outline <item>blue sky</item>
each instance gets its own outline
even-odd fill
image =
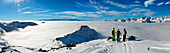
[[[155,17],[170,16],[170,0],[0,0],[1,5],[0,6],[0,19],[3,20],[8,19],[12,20],[19,19],[27,19],[29,20],[34,19],[32,20],[39,19],[49,19],[53,18],[60,19],[66,19],[64,18],[71,19],[75,19],[73,18],[80,19],[111,19],[124,18],[128,18],[135,17],[135,18],[147,16],[148,17]]]

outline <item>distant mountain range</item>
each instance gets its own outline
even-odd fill
[[[130,18],[121,19],[109,20],[92,20],[78,19],[42,19],[37,21],[111,21],[122,22],[126,22],[139,23],[161,23],[170,22],[170,17],[163,17],[157,18],[151,17],[147,17],[133,18],[134,17]]]
[[[42,19],[40,20],[37,21],[87,21],[89,20],[77,19]]]
[[[116,19],[113,21],[122,22],[126,22],[139,23],[161,23],[170,22],[170,17],[162,17],[158,18],[148,17],[142,17],[138,18],[130,18],[120,19]]]

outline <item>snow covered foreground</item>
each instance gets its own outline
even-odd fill
[[[81,25],[85,25],[89,26],[90,29],[93,29],[98,33],[105,37],[111,36],[111,32],[113,27],[120,30],[121,31],[124,29],[122,28],[126,28],[128,33],[128,36],[132,35],[137,37],[142,40],[140,41],[136,41],[118,42],[114,41],[114,42],[110,40],[108,41],[107,42],[105,38],[101,38],[93,40],[86,42],[86,41],[79,44],[75,47],[74,46],[71,50],[67,50],[65,47],[57,50],[52,50],[47,53],[169,53],[170,51],[170,34],[169,36],[170,23],[154,23],[150,24],[144,23],[146,24],[140,23],[126,23],[116,22],[106,21],[108,22],[102,21],[58,21],[48,22],[42,23],[38,21],[33,21],[36,23],[38,23],[38,26],[29,26],[24,29],[19,29],[19,31],[16,31],[8,32],[1,36],[2,42],[1,40],[0,45],[5,46],[13,46],[15,47],[11,47],[4,52],[10,52],[15,49],[20,52],[25,53],[40,53],[37,51],[41,48],[44,50],[50,50],[50,48],[56,48],[60,46],[58,45],[65,45],[60,41],[56,41],[56,38],[62,37],[66,36],[70,34],[74,34],[75,31],[79,31],[76,29],[80,28]],[[74,38],[73,36],[71,40],[78,40],[76,39],[72,39]]]

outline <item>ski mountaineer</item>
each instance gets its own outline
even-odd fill
[[[124,28],[123,33],[123,42],[125,42],[127,31],[126,33],[126,28]]]
[[[112,33],[112,41],[115,41],[115,35],[116,31],[115,33],[115,28],[113,28]]]
[[[121,33],[119,29],[118,28],[117,35],[117,41],[120,42],[120,37]]]

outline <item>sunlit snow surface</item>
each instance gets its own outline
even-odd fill
[[[106,37],[111,36],[111,32],[113,27],[122,31],[124,27],[125,28],[127,29],[127,36],[133,35],[138,37],[138,38],[142,40],[143,41],[130,41],[119,43],[110,41],[106,41],[106,39],[101,39],[95,40],[88,42],[86,42],[79,44],[71,50],[66,50],[68,49],[64,48],[57,50],[53,51],[49,51],[49,53],[55,53],[53,52],[64,53],[105,53],[161,53],[168,53],[170,48],[170,37],[169,33],[170,27],[170,23],[149,23],[151,24],[145,23],[126,23],[107,21],[51,21],[50,23],[50,21],[43,23],[39,21],[35,21],[33,22],[38,23],[38,26],[29,26],[24,29],[19,29],[19,31],[14,31],[6,33],[2,36],[0,37],[7,41],[9,45],[13,45],[26,47],[33,48],[38,48],[36,49],[43,48],[48,49],[52,47],[56,47],[58,46],[57,42],[59,42],[54,40],[58,37],[63,37],[68,34],[70,34],[74,32],[79,29],[81,25],[86,25],[93,29],[102,35]],[[26,52],[29,53],[37,53],[37,51],[33,51],[26,49],[17,47],[15,48],[24,53]],[[60,44],[62,44],[61,42]]]

